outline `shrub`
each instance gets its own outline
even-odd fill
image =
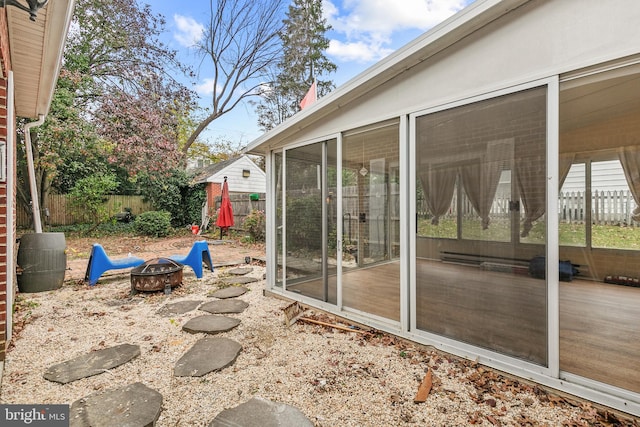
[[[243,228],[250,233],[251,238],[255,242],[263,242],[265,239],[265,228],[266,224],[265,215],[264,211],[254,209],[246,216],[243,222]]]
[[[164,237],[169,235],[171,231],[171,214],[166,211],[148,211],[137,216],[134,222],[135,229],[138,233],[150,236],[159,237]]]
[[[183,170],[174,169],[168,174],[155,173],[157,174],[141,173],[138,180],[142,193],[146,200],[151,202],[156,210],[169,212],[171,215],[171,222],[173,227],[180,227],[189,224],[196,223],[200,223],[201,217],[202,206],[206,198],[205,184],[191,184],[191,180]]]
[[[112,192],[117,188],[118,184],[114,175],[110,174],[105,175],[101,174],[97,174],[78,180],[69,194],[72,209],[89,219],[93,225],[89,232],[96,228],[102,223],[108,220],[111,215],[106,204],[106,196]]]

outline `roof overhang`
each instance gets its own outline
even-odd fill
[[[245,153],[263,155],[271,148],[282,146],[283,141],[305,128],[321,120],[330,114],[337,111],[376,88],[472,34],[479,29],[531,0],[477,0],[469,6],[433,28],[403,47],[358,75],[302,111],[289,118],[285,122],[251,142],[245,149]]]
[[[6,13],[9,38],[11,68],[13,72],[16,116],[34,118],[48,113],[59,73],[64,46],[72,17],[75,0],[53,0],[38,11],[35,22],[29,19],[29,13],[16,7],[6,6],[0,10]]]

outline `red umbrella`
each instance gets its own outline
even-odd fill
[[[222,237],[222,232],[230,227],[234,225],[233,209],[230,201],[227,181],[227,177],[225,175],[222,190],[222,195],[221,204],[216,222],[216,226],[220,227],[221,233],[221,239]]]

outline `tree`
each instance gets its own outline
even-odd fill
[[[316,82],[318,98],[324,96],[334,88],[332,80],[322,80],[322,76],[334,72],[338,68],[325,56],[324,51],[329,47],[329,41],[324,34],[331,28],[322,16],[322,0],[294,0],[287,12],[283,30],[280,34],[283,48],[283,55],[279,62],[277,71],[273,73],[276,77],[269,87],[264,87],[261,93],[263,99],[256,107],[259,116],[258,123],[263,130],[267,131],[279,124],[300,110],[299,104],[313,83]]]
[[[234,109],[241,101],[259,94],[259,90],[270,69],[279,60],[280,50],[279,30],[281,29],[280,17],[282,0],[210,0],[210,18],[202,41],[196,46],[205,61],[210,63],[213,73],[212,83],[213,89],[211,106],[207,116],[203,119],[189,137],[182,149],[185,154],[197,138],[214,120]]]
[[[70,32],[66,43],[63,61],[50,112],[44,125],[33,130],[32,141],[40,197],[43,202],[50,187],[55,183],[60,191],[68,190],[72,182],[95,173],[109,170],[122,176],[121,159],[113,154],[134,150],[124,158],[136,156],[138,146],[128,143],[156,143],[150,138],[136,140],[130,134],[117,134],[108,126],[114,124],[115,117],[107,119],[104,113],[117,102],[119,117],[141,117],[150,110],[152,104],[163,106],[162,110],[144,118],[150,122],[144,130],[155,136],[162,134],[164,143],[176,133],[169,116],[184,111],[169,108],[170,101],[185,106],[192,105],[192,93],[173,78],[179,73],[191,73],[175,59],[175,52],[158,40],[165,24],[163,18],[152,14],[149,6],[140,7],[135,0],[77,0]],[[30,198],[27,191],[23,191],[19,200],[28,207]],[[26,174],[21,174],[20,180],[27,184]],[[130,132],[139,132],[141,127],[132,127]],[[106,162],[107,157],[116,162],[111,164]],[[172,166],[171,162],[165,162],[168,167]]]

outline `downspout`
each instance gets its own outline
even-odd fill
[[[42,233],[42,227],[41,223],[39,201],[37,189],[31,141],[30,130],[31,128],[39,126],[43,124],[45,119],[45,116],[41,114],[37,121],[28,123],[24,125],[25,141],[25,147],[29,179],[34,225],[34,229],[35,233]]]

